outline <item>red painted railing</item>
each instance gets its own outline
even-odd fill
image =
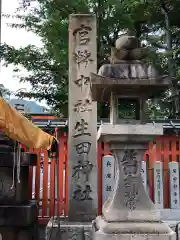
[[[46,222],[51,216],[56,215],[62,215],[67,216],[68,212],[68,177],[67,134],[65,133],[60,133],[59,140],[59,165],[55,158],[48,159],[48,153],[44,150],[40,151],[36,150],[29,150],[32,152],[36,152],[38,157],[38,162],[36,167],[31,167],[29,170],[29,194],[30,198],[38,199],[40,209],[39,214],[39,218],[40,222]],[[145,153],[144,158],[148,165],[148,173],[149,195],[153,201],[153,172],[152,170],[154,161],[163,161],[164,179],[164,190],[165,208],[169,208],[169,203],[168,164],[171,161],[175,161],[179,162],[180,150],[180,138],[176,137],[165,137],[158,137],[155,142],[156,144],[156,148],[153,148],[153,144],[154,143],[150,142],[148,151]],[[98,143],[97,157],[98,159],[98,213],[101,214],[102,204],[102,156],[109,154],[108,146],[103,143]],[[43,153],[43,170],[41,164],[41,156]],[[56,175],[58,178],[58,183],[57,185]],[[54,189],[58,188],[57,191]]]

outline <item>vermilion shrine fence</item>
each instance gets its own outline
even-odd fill
[[[53,158],[48,160],[48,154],[46,150],[39,151],[35,150],[38,156],[38,161],[37,165],[34,169],[30,167],[29,186],[29,198],[36,199],[38,200],[40,209],[39,214],[39,218],[40,222],[46,222],[51,216],[59,214],[67,217],[68,211],[68,177],[67,134],[65,133],[61,133],[59,139],[59,164],[57,165],[56,160]],[[163,165],[163,173],[164,195],[164,208],[169,208],[169,182],[168,163],[174,161],[180,163],[180,137],[168,137],[164,136],[156,139],[154,143],[150,142],[148,151],[145,153],[144,158],[147,164],[148,168],[148,178],[149,194],[152,200],[154,200],[153,185],[153,165],[154,161],[161,161]],[[102,160],[103,156],[109,154],[108,146],[103,143],[98,143],[98,152],[97,150],[98,158],[98,211],[100,215],[102,206]],[[58,185],[56,179],[57,174],[58,176]],[[156,148],[153,147],[155,142],[156,144]],[[58,186],[58,191],[56,191],[57,186]],[[33,151],[32,149],[28,151]],[[57,167],[58,165],[58,171],[57,171]],[[43,158],[43,161],[40,159]]]

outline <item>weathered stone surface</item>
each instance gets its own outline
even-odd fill
[[[139,60],[143,58],[144,56],[144,52],[141,48],[137,48],[132,50],[129,50],[129,51],[125,49],[117,50],[116,48],[112,47],[111,50],[110,62],[113,64],[117,64],[122,63],[122,60],[130,60],[128,59],[135,60]]]
[[[101,137],[104,141],[108,142],[111,141],[117,142],[118,141],[122,142],[123,141],[130,141],[135,143],[137,140],[137,142],[144,141],[148,141],[150,138],[151,140],[153,136],[163,135],[163,129],[162,124],[158,124],[154,125],[150,123],[151,124],[141,124],[143,125],[136,124],[138,125],[132,124],[115,124],[117,125],[109,124],[108,123],[100,126],[98,132],[97,137],[98,141]],[[140,137],[140,139],[136,138],[139,137]]]
[[[113,190],[115,183],[115,160],[113,156],[109,155],[105,155],[102,160],[102,179],[102,189],[103,203],[105,202],[113,191]]]
[[[153,167],[154,184],[154,202],[155,204],[157,209],[163,209],[164,207],[164,202],[163,185],[163,169],[162,162],[158,161],[156,162],[154,162]]]
[[[70,221],[90,221],[96,217],[97,213],[97,160],[97,143],[96,138],[97,130],[96,126],[97,118],[97,107],[95,102],[92,102],[90,87],[91,86],[90,79],[90,72],[97,72],[96,41],[96,20],[94,15],[88,14],[79,14],[75,15],[71,14],[69,20],[69,123],[69,135],[68,139],[69,161],[68,165],[69,185],[69,209],[68,216]]]
[[[93,223],[93,240],[107,240],[112,239],[116,240],[147,239],[170,239],[175,240],[176,235],[167,225],[160,221],[160,213],[150,199],[147,194],[143,185],[143,181],[141,175],[143,157],[148,145],[148,142],[156,136],[163,135],[163,129],[162,125],[143,124],[145,119],[143,112],[145,101],[149,98],[156,96],[165,91],[170,86],[170,81],[166,78],[161,76],[152,65],[142,61],[132,61],[132,59],[138,59],[142,58],[142,53],[137,39],[127,34],[120,37],[116,43],[116,47],[112,50],[111,64],[106,64],[101,67],[98,74],[91,74],[93,99],[100,102],[105,101],[110,101],[110,124],[105,124],[100,127],[98,132],[97,139],[105,142],[109,145],[109,149],[115,158],[116,174],[116,180],[113,192],[103,206],[102,216],[98,216]],[[130,123],[126,124],[119,124],[118,119],[118,109],[121,107],[121,102],[124,107],[132,106],[134,124]],[[127,99],[131,99],[131,103],[127,103]],[[120,97],[120,104],[116,98]]]
[[[108,124],[106,125],[102,125],[99,131],[99,138],[105,140],[109,145],[110,150],[114,155],[116,163],[116,181],[113,194],[108,199],[103,206],[103,217],[100,216],[94,221],[93,240],[118,239],[153,239],[170,239],[174,240],[176,236],[174,232],[167,225],[160,221],[160,212],[155,207],[155,206],[149,198],[144,188],[141,173],[142,164],[144,153],[147,149],[148,141],[154,136],[163,134],[162,126],[158,125],[155,126],[151,125],[116,125]]]
[[[109,101],[111,92],[112,92],[122,97],[130,97],[143,98],[145,97],[147,99],[153,97],[158,96],[163,92],[170,86],[170,82],[168,78],[166,76],[162,77],[152,78],[147,79],[133,78],[135,79],[127,78],[113,78],[97,75],[99,74],[95,74],[91,73],[92,88],[91,86],[92,92],[92,96],[93,100],[100,102],[105,101]]]
[[[82,224],[84,223],[70,222],[61,220],[59,227],[57,217],[53,218],[55,219],[51,218],[46,228],[46,240],[49,240],[50,235],[52,240],[61,239],[62,235],[64,234],[64,236],[65,240],[70,239],[68,240],[72,239],[72,235],[76,236],[78,240],[80,239],[84,240],[92,240],[95,229],[94,230],[94,225],[93,228],[91,223]],[[179,222],[178,219],[180,216],[180,211],[178,216],[173,210],[172,214],[170,209],[164,209],[165,210],[161,210],[161,218],[163,218],[165,225],[164,225],[166,229],[165,231],[167,231],[166,225],[167,226],[168,224],[170,228],[174,231],[177,224]],[[166,217],[168,219],[168,216],[172,219],[174,215],[177,215],[177,220],[176,220],[165,220]],[[83,233],[82,227],[85,228],[85,233],[83,236],[82,231]],[[127,227],[125,222],[125,225],[122,225],[124,229]],[[135,227],[135,222],[134,224],[133,222],[131,227]],[[140,230],[143,230],[142,224]],[[138,237],[143,235],[139,233]],[[147,222],[145,225],[147,229]],[[73,230],[71,232],[71,228],[72,226]],[[79,237],[78,238],[77,233],[79,233]],[[179,235],[179,240],[180,240],[180,233]],[[166,213],[162,213],[165,211],[166,210]],[[81,231],[79,229],[80,227]],[[68,236],[67,235],[69,235],[69,239]],[[129,224],[128,222],[127,225]],[[138,223],[141,224],[143,223]],[[176,212],[177,213],[177,209]]]
[[[148,195],[147,182],[147,168],[146,161],[142,161],[141,174],[141,178],[142,176],[143,183],[145,190],[147,193]]]
[[[180,198],[179,181],[179,163],[177,162],[170,162],[168,165],[169,169],[169,173],[170,193],[170,207],[171,209],[175,209],[180,208]]]
[[[25,152],[21,152],[20,159],[20,165],[24,167],[29,166],[35,166],[37,162],[37,155],[33,153]],[[0,152],[0,167],[13,167],[14,161],[14,153],[12,152]],[[16,163],[15,165],[17,165]]]
[[[140,47],[140,43],[139,39],[138,39],[134,36],[127,34],[123,34],[116,40],[115,45],[116,49],[119,50],[123,49],[130,50],[135,49]]]
[[[133,240],[131,239],[138,240],[175,240],[176,238],[176,234],[174,232],[169,234],[153,234],[155,233],[149,234],[140,234],[136,233],[126,234],[128,233],[120,234],[108,234],[98,231],[93,238],[93,240]]]
[[[92,238],[92,224],[90,223],[71,222],[67,221],[60,221],[60,224],[58,219],[51,219],[48,224],[46,228],[46,240],[50,239],[49,238],[50,235],[51,237],[51,239],[72,240],[91,240]]]
[[[17,172],[15,168],[14,184],[14,188],[13,185],[13,168],[11,167],[0,167],[0,204],[6,204],[4,205],[11,204],[19,204],[24,202],[28,200],[28,183],[29,177],[28,179],[29,173],[29,168],[27,167],[21,167],[20,170],[20,183],[18,183],[17,178]]]
[[[151,125],[121,125],[103,124],[99,129],[98,134],[99,138],[103,140],[109,144],[110,151],[112,152],[115,158],[116,163],[116,181],[113,193],[103,206],[103,215],[106,220],[110,222],[135,221],[160,221],[160,215],[146,193],[144,188],[142,179],[141,174],[141,163],[143,159],[144,153],[147,149],[148,143],[152,136],[161,135],[163,134],[163,128],[161,125],[157,126]]]
[[[14,151],[14,147],[15,143],[12,139],[9,139],[0,129],[0,152],[12,152]]]
[[[38,234],[37,227],[37,223],[35,223],[30,226],[22,228],[6,227],[0,227],[0,231],[2,236],[2,240],[38,240]]]
[[[15,226],[13,227],[19,226],[23,227],[24,226],[28,226],[37,221],[38,211],[38,206],[36,202],[37,201],[29,201],[28,203],[19,205],[0,205],[0,226]]]
[[[37,155],[35,154],[30,153],[26,152],[21,152],[20,154],[20,158],[18,159],[18,154],[13,152],[12,145],[12,141],[7,138],[1,134],[0,135],[0,140],[1,138],[0,145],[0,204],[17,204],[22,203],[28,200],[28,190],[27,185],[28,187],[29,173],[29,166],[33,166],[36,165],[37,159]],[[9,149],[9,151],[1,152],[4,149]],[[19,178],[17,181],[17,172],[19,173]],[[16,171],[18,167],[19,167],[20,168],[20,172]],[[19,160],[19,166],[17,164]],[[19,183],[18,180],[19,180],[21,181]],[[14,172],[13,174],[13,170],[14,168]]]
[[[166,224],[165,223],[160,221],[158,222],[148,222],[136,221],[135,223],[130,221],[116,222],[107,222],[103,217],[99,216],[96,220],[94,225],[95,231],[101,230],[103,233],[112,234],[134,234],[136,233],[137,235],[144,234],[171,234],[172,232],[171,228]]]
[[[115,47],[111,48],[111,54],[110,61],[112,64],[115,63],[117,64],[118,63],[122,60],[137,60],[141,59],[145,56],[145,52],[140,46],[140,40],[134,36],[132,36],[128,34],[123,34],[116,40],[115,45]]]
[[[155,79],[160,77],[159,73],[156,70],[151,64],[139,61],[130,62],[128,61],[122,61],[121,63],[117,64],[106,64],[101,67],[98,72],[98,75],[114,79],[131,79],[133,82],[133,79],[145,79],[143,80],[150,79]]]
[[[19,156],[14,147],[15,142],[5,137],[1,132],[0,137],[0,201],[0,231],[2,240],[37,240],[37,228],[38,206],[36,201],[28,201],[29,196],[28,195],[29,166],[36,165],[37,158],[36,154],[27,153],[21,152]]]
[[[17,240],[39,240],[38,232],[38,228],[37,221],[36,223],[32,225],[25,228],[21,228],[17,236]]]
[[[61,239],[61,231],[58,227],[57,221],[56,218],[55,218],[52,223],[52,218],[49,222],[46,228],[46,240],[50,240],[49,239],[50,234],[52,236],[51,240]],[[90,224],[89,222],[88,227],[86,223],[85,226],[87,227],[85,228],[89,234],[85,234],[86,235],[85,238],[87,240],[92,240],[93,238],[94,229],[91,226],[91,222]],[[164,220],[163,222],[167,225],[174,231],[175,231],[176,226],[179,221],[178,220],[176,221],[171,220],[167,221]],[[68,225],[68,222],[65,223],[62,221],[61,220],[60,227],[62,226],[63,230],[65,228],[67,232],[72,223]],[[179,240],[180,240],[180,224],[178,228],[179,236]],[[72,226],[76,226],[76,224],[80,224],[80,227],[82,227],[82,223],[76,223]],[[171,215],[171,219],[173,216],[173,212]],[[139,236],[142,236],[142,234],[139,234]],[[164,210],[161,210],[161,214],[163,211]],[[81,239],[82,234],[81,236],[79,236],[81,240]],[[66,235],[66,240],[68,239]],[[62,231],[65,233],[65,230]],[[133,226],[135,225],[133,222]],[[168,209],[166,210],[171,210],[169,209]],[[179,215],[180,217],[180,212]],[[86,233],[86,231],[84,232]],[[82,239],[84,240],[84,238]]]
[[[119,146],[121,145],[114,144],[114,146],[111,146],[111,150],[116,155],[117,163],[116,163],[119,168],[116,173],[116,182],[113,193],[109,199],[105,203],[103,207],[103,215],[107,221],[113,222],[124,221],[157,221],[160,219],[159,212],[155,208],[145,191],[140,173],[141,169],[141,162],[143,158],[143,154],[145,150],[145,146],[141,145],[131,145],[129,144],[125,146],[128,147],[124,149],[124,146]],[[131,163],[127,163],[127,164],[131,165],[131,171],[133,171],[133,177],[128,176],[128,171],[126,174],[127,169],[126,161],[132,161],[125,158],[132,154],[134,159]],[[114,149],[118,147],[118,150]]]

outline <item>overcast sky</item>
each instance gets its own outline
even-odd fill
[[[13,29],[7,26],[8,21],[12,21],[5,18],[2,18],[2,43],[6,42],[8,44],[12,45],[16,47],[25,46],[29,44],[33,44],[37,46],[41,46],[41,42],[39,38],[32,33],[26,32],[25,30],[19,29]],[[0,74],[0,83],[4,84],[5,87],[11,89],[9,90],[15,91],[21,88],[27,88],[31,87],[27,84],[20,84],[16,77],[14,79],[14,74],[12,70],[12,65],[11,67],[5,68],[6,67],[1,67]],[[13,14],[16,10],[18,6],[18,0],[2,0],[2,12],[6,14]],[[21,74],[21,75],[25,75],[27,74],[24,70]]]

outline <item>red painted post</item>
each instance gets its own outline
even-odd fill
[[[59,208],[58,211],[58,215],[62,215],[63,213],[63,196],[64,180],[63,174],[64,172],[64,141],[65,141],[64,137],[64,133],[60,133],[59,142],[59,157],[58,162],[59,160],[58,168],[59,166],[58,173],[58,201],[59,205],[58,203]]]
[[[55,181],[56,183],[55,179],[55,175],[56,161],[55,157],[54,156],[51,160],[50,167],[50,217],[54,216],[55,214]]]
[[[42,150],[42,152],[44,155],[44,160],[43,175],[43,186],[42,193],[43,191],[42,206],[42,217],[47,216],[48,200],[48,186],[49,188],[48,183],[48,151],[46,150]]]
[[[66,168],[65,175],[65,197],[64,206],[65,204],[64,211],[64,215],[67,216],[68,216],[68,136],[65,132],[65,170]]]

